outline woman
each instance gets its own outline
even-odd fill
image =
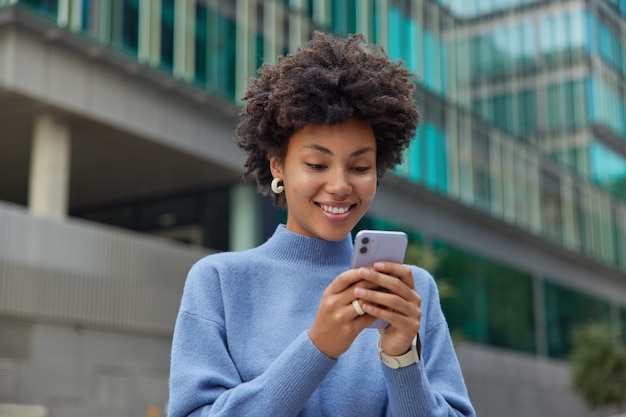
[[[357,34],[344,40],[317,33],[305,47],[278,61],[275,66],[264,65],[243,98],[246,102],[237,129],[238,145],[247,152],[246,175],[255,175],[260,192],[273,194],[275,204],[287,208],[287,220],[266,243],[248,251],[213,254],[199,261],[189,272],[175,329],[171,361],[169,416],[361,416],[474,416],[432,277],[421,268],[387,262],[364,268],[349,268],[353,245],[349,233],[371,205],[380,176],[399,162],[420,121],[409,73]],[[379,331],[366,327],[379,317],[390,324]]]

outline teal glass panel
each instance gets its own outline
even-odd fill
[[[545,320],[547,333],[548,355],[557,358],[565,358],[570,352],[572,347],[571,334],[577,325],[593,322],[610,323],[610,306],[608,302],[574,290],[546,281],[544,285]]]
[[[474,205],[478,208],[488,211],[491,206],[491,186],[490,163],[490,156],[489,141],[487,135],[478,129],[473,129],[471,142],[472,144],[472,177],[473,189]]]
[[[404,19],[402,13],[396,8],[390,6],[388,14],[388,55],[391,60],[396,61],[403,58],[403,46],[405,35],[402,30],[403,26],[403,21]]]
[[[438,50],[437,39],[433,33],[429,30],[425,30],[423,36],[423,55],[422,59],[425,64],[424,67],[424,72],[422,75],[422,82],[425,88],[431,91],[437,92],[437,72],[438,64],[434,61],[439,55]]]
[[[570,52],[572,59],[576,59],[585,58],[588,54],[588,43],[589,35],[587,29],[587,12],[585,8],[571,11],[567,14],[568,36],[568,40]]]
[[[408,150],[407,162],[408,166],[408,178],[410,181],[418,183],[423,182],[424,178],[423,169],[424,166],[423,159],[422,143],[424,142],[425,130],[426,123],[423,123],[419,128],[415,139],[411,143]]]
[[[618,39],[618,35],[616,34],[607,26],[601,21],[597,22],[598,34],[598,39],[599,43],[598,48],[602,59],[615,69],[618,73],[622,74],[622,46]]]
[[[434,249],[438,257],[438,264],[434,274],[439,284],[449,289],[451,296],[442,299],[442,305],[450,327],[453,333],[460,333],[463,338],[480,343],[532,353],[536,352],[535,329],[535,320],[533,306],[533,283],[530,275],[441,242],[435,242]]]
[[[343,0],[332,0],[331,9],[332,10],[331,17],[331,27],[333,32],[337,34],[344,35],[348,33],[348,11],[346,2]]]
[[[236,24],[232,19],[225,16],[220,16],[218,21],[217,48],[215,57],[217,69],[212,76],[218,87],[218,91],[221,95],[235,101],[236,81]]]
[[[426,170],[426,185],[430,188],[435,190],[438,189],[439,175],[438,176],[439,150],[438,141],[439,137],[436,126],[430,123],[425,126],[424,132],[425,136],[425,148],[426,162],[425,166]]]
[[[555,242],[561,243],[563,236],[563,206],[562,199],[561,180],[559,175],[553,171],[542,167],[540,181],[540,205],[541,213],[542,235]]]
[[[233,18],[222,14],[211,5],[207,3],[206,13],[207,17],[206,32],[207,30],[206,39],[207,48],[206,57],[206,88],[224,99],[235,100],[236,71],[236,25]]]
[[[622,200],[626,200],[626,159],[622,156],[597,141],[593,141],[589,149],[589,161],[591,176],[595,183],[608,190],[614,195]]]
[[[208,15],[208,9],[203,3],[196,3],[195,10],[195,35],[194,33],[195,44],[194,81],[201,86],[205,86],[207,82],[208,61],[207,57],[208,53],[208,33],[207,29]]]
[[[161,67],[171,72],[173,68],[174,52],[174,31],[175,11],[174,0],[162,0],[161,19],[161,26],[160,24],[161,34],[160,61]]]
[[[570,35],[571,31],[580,22],[572,20],[569,13],[564,13],[557,15],[548,15],[541,17],[539,25],[539,36],[541,48],[541,52],[546,62],[554,64],[566,61],[570,59],[573,51],[580,41],[582,35],[578,34],[572,38]]]
[[[511,133],[510,114],[511,114],[510,103],[510,99],[505,95],[499,95],[494,97],[492,102],[494,119],[492,121],[498,128],[507,133]]]
[[[524,90],[516,93],[501,95],[481,100],[475,100],[472,104],[472,111],[478,116],[489,122],[505,132],[514,135],[526,135],[534,133],[537,129],[537,121],[536,94],[534,90]],[[550,118],[549,123],[554,123],[554,119]]]
[[[537,129],[536,95],[534,90],[526,90],[519,93],[520,106],[521,112],[521,121],[519,133],[525,135],[534,134]]]
[[[417,46],[416,40],[417,40],[421,30],[419,23],[411,19],[407,19],[407,41],[408,43],[407,48],[408,48],[406,56],[404,58],[409,69],[411,71],[421,77],[421,73],[418,73],[419,65],[418,60],[422,58],[414,51],[422,49],[422,45]]]
[[[595,17],[591,14],[587,12],[585,13],[586,19],[586,25],[587,31],[586,31],[588,39],[587,40],[587,48],[590,53],[594,54],[598,53],[597,46],[597,37],[596,32],[597,28],[596,21]]]
[[[590,116],[590,121],[604,125],[618,135],[626,135],[626,131],[624,123],[624,104],[623,100],[614,90],[609,87],[600,79],[593,77],[591,82],[590,91],[590,102],[589,106]]]
[[[519,70],[524,70],[535,65],[536,49],[535,34],[536,30],[534,21],[527,21],[521,23],[514,29],[516,38],[512,41],[512,45],[514,45],[514,65]]]
[[[407,161],[408,167],[408,179],[413,182],[422,182],[426,184],[428,188],[439,191],[445,194],[448,189],[448,174],[447,139],[445,132],[436,125],[430,122],[425,122],[420,126],[416,138],[411,144],[408,151]]]
[[[595,77],[588,78],[586,83],[587,93],[587,106],[586,106],[588,114],[589,122],[591,123],[595,122],[597,117],[596,114],[595,100],[596,92],[595,94],[596,88],[596,81]]]
[[[347,33],[353,34],[357,32],[356,16],[356,12],[357,8],[356,5],[357,1],[363,1],[361,0],[344,0],[347,4],[347,8],[348,12],[346,17],[347,19],[346,25],[347,29]]]
[[[263,34],[256,33],[255,36],[255,41],[256,45],[255,49],[256,53],[256,68],[260,68],[264,62],[264,54],[265,56],[264,50],[265,46],[264,45],[264,39],[262,35]]]
[[[509,28],[505,27],[500,27],[490,32],[490,38],[488,42],[490,46],[490,52],[492,56],[492,64],[490,70],[493,75],[497,75],[505,73],[510,66],[509,59],[509,51],[510,45],[509,32]]]
[[[448,47],[444,40],[440,40],[440,52],[441,50],[440,57],[440,81],[441,79],[439,91],[440,95],[444,97],[447,95],[448,91]]]
[[[488,75],[490,68],[489,57],[486,38],[483,36],[476,36],[470,39],[470,53],[471,79],[474,80]]]
[[[50,17],[56,18],[58,11],[58,0],[20,0],[19,4],[23,4],[28,6],[39,13],[46,15]]]
[[[424,38],[425,40],[428,33],[428,39],[431,45],[432,54],[430,60],[426,60],[423,62],[430,63],[424,66],[426,68],[432,67],[432,71],[430,73],[429,82],[426,83],[426,87],[440,96],[444,94],[443,81],[447,76],[447,75],[443,73],[443,62],[446,58],[444,54],[445,52],[443,45],[444,45],[440,38],[430,31],[426,31]]]
[[[379,22],[381,18],[380,14],[377,8],[377,2],[373,1],[371,4],[371,27],[372,39],[369,40],[375,44],[379,44],[380,40],[379,27]]]
[[[122,15],[120,16],[122,20],[121,37],[121,47],[125,50],[130,52],[136,55],[138,50],[138,40],[139,18],[139,0],[123,0],[121,11]]]
[[[81,29],[86,32],[92,25],[91,18],[92,12],[91,14],[92,8],[92,0],[82,0],[81,9]]]
[[[547,111],[550,115],[546,118],[547,120],[547,127],[549,131],[560,131],[563,127],[563,123],[559,109],[561,108],[560,91],[561,90],[560,85],[556,84],[552,84],[547,89]]]

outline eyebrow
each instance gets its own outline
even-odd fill
[[[308,144],[302,147],[305,149],[312,149],[328,155],[333,155],[333,152],[329,149],[319,145],[315,144]],[[374,148],[368,146],[357,150],[349,156],[354,157],[362,155],[369,152],[375,152]]]

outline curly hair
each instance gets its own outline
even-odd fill
[[[264,64],[258,71],[258,78],[251,80],[247,91],[241,99],[247,103],[240,113],[236,131],[237,145],[247,153],[247,159],[244,166],[244,179],[249,179],[255,172],[259,192],[265,195],[269,194],[272,177],[269,165],[270,155],[284,158],[290,137],[305,125],[322,123],[332,125],[344,122],[352,116],[371,124],[377,144],[377,174],[380,179],[387,170],[400,163],[404,152],[415,135],[420,116],[413,94],[415,86],[412,80],[413,74],[399,64],[390,61],[382,49],[367,43],[362,34],[351,35],[345,38],[337,38],[332,35],[315,32],[313,38],[303,47],[284,57],[279,57],[275,65]],[[282,207],[287,206],[283,193],[274,196],[274,205]]]

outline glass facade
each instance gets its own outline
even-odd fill
[[[576,325],[583,323],[592,322],[610,323],[610,306],[608,302],[596,298],[551,282],[544,282],[545,306],[546,315],[545,320],[548,345],[548,352],[550,356],[563,358],[571,351],[571,334]]]
[[[475,2],[463,0],[416,1],[400,0],[239,0],[233,1],[165,0],[143,1],[0,0],[0,7],[16,5],[49,18],[55,24],[173,78],[238,105],[247,80],[263,62],[274,62],[276,56],[292,51],[319,29],[341,34],[361,32],[418,75],[417,97],[423,112],[423,122],[407,154],[406,163],[394,170],[394,174],[561,246],[575,253],[626,273],[626,99],[623,37],[626,0],[594,1],[487,0]],[[590,298],[585,295],[467,252],[443,242],[436,242],[428,246],[442,256],[435,269],[437,277],[456,289],[457,298],[443,301],[451,326],[472,341],[563,358],[569,347],[567,334],[571,325],[589,316],[604,321],[616,316],[624,325],[625,307]],[[97,213],[81,213],[85,217],[141,230],[155,230],[164,219],[137,221],[138,211],[150,219],[150,204],[146,203]],[[203,227],[212,220],[202,218],[195,203],[172,203],[171,212],[178,210],[176,204],[190,205],[175,217]],[[592,306],[584,318],[568,301]],[[227,248],[227,242],[202,242],[218,248]],[[546,305],[540,308],[534,300],[543,297]],[[608,314],[614,307],[620,314]]]
[[[476,342],[536,354],[535,315],[533,303],[533,283],[532,276],[444,243],[435,242],[434,247],[440,258],[438,267],[433,271],[439,282],[443,282],[454,289],[451,296],[441,300],[450,327],[460,332],[463,338]]]

